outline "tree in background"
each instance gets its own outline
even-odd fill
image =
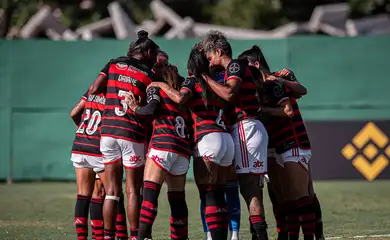
[[[316,5],[341,2],[346,2],[347,0],[218,0],[163,0],[166,4],[183,17],[188,16],[192,17],[195,21],[200,22],[258,29],[271,29],[291,21],[307,21]],[[89,0],[94,3],[91,8],[81,8],[80,4],[83,0],[0,0],[0,8],[3,9],[3,20],[0,24],[0,37],[4,37],[11,27],[19,30],[39,8],[43,4],[47,4],[55,8],[61,9],[60,16],[61,21],[68,27],[73,30],[84,25],[110,16],[106,6],[114,0]],[[353,18],[385,12],[390,13],[390,0],[348,0],[351,7],[351,17]],[[149,6],[151,0],[118,0],[125,8],[129,15],[136,23],[140,23],[146,19],[151,19],[152,15]]]

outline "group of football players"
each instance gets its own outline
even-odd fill
[[[170,238],[177,240],[188,239],[188,211],[185,195],[186,176],[192,159],[195,182],[198,188],[201,203],[200,212],[207,240],[240,240],[240,220],[241,214],[240,193],[247,205],[252,239],[268,240],[263,201],[263,185],[267,182],[278,231],[278,239],[298,240],[301,228],[305,239],[324,239],[323,235],[320,204],[314,192],[309,165],[311,154],[310,142],[296,100],[306,94],[306,89],[297,81],[293,72],[287,69],[276,72],[272,72],[260,48],[255,46],[245,51],[236,59],[232,58],[232,47],[221,32],[212,30],[191,50],[187,64],[188,77],[181,77],[176,66],[169,64],[167,54],[143,31],[138,32],[138,39],[130,44],[127,55],[110,60],[102,70],[78,104],[72,109],[71,116],[77,126],[76,137],[73,143],[71,159],[75,169],[78,193],[75,210],[75,223],[78,240],[88,239],[88,215],[90,214],[92,230],[92,239],[152,239],[152,226],[158,212],[158,198],[163,182],[167,184],[167,194],[171,212],[170,223]],[[126,179],[126,189],[127,203],[125,208],[122,180],[125,173]],[[130,235],[127,230],[126,211],[130,227]]]

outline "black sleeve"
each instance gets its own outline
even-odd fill
[[[244,61],[240,61],[236,59],[234,60],[233,60],[228,64],[227,71],[227,81],[234,79],[235,80],[243,81],[244,78],[246,73],[247,67],[247,66]]]
[[[283,84],[276,81],[272,81],[268,80],[264,82],[264,88],[265,92],[264,101],[265,105],[266,105],[270,107],[274,107],[278,106],[283,102],[289,99],[289,95],[285,90]]]
[[[114,60],[112,59],[111,59],[100,72],[99,75],[102,75],[107,76],[108,74],[109,69],[112,61]]]
[[[81,99],[83,100],[87,100],[88,96],[88,92],[89,91],[85,92]]]
[[[160,88],[156,87],[150,87],[147,92],[147,105],[142,107],[137,108],[135,112],[138,115],[149,115],[147,116],[154,115],[154,113],[156,108],[160,102],[160,93],[159,95]]]
[[[196,82],[195,78],[191,77],[189,77],[185,79],[182,83],[181,88],[183,88],[187,89],[192,92],[193,92],[195,88],[195,84]]]

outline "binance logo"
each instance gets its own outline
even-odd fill
[[[352,140],[352,143],[348,144],[342,149],[342,153],[346,159],[351,160],[354,166],[367,180],[372,181],[386,168],[389,163],[390,153],[390,146],[388,146],[389,140],[387,136],[373,123],[369,121],[364,127]]]

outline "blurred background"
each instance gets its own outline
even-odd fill
[[[74,171],[70,160],[70,152],[76,129],[69,116],[70,111],[100,71],[111,58],[124,55],[139,29],[144,29],[169,56],[169,61],[178,66],[182,75],[186,73],[187,58],[192,46],[211,29],[220,29],[231,41],[234,57],[255,44],[261,46],[273,72],[286,67],[294,71],[298,79],[309,91],[298,103],[307,126],[313,149],[311,164],[317,192],[323,207],[326,236],[330,239],[360,238],[365,239],[390,239],[389,205],[390,151],[390,84],[388,70],[390,66],[390,0],[214,0],[134,0],[112,1],[100,0],[68,1],[0,0],[0,181],[10,184],[0,184],[0,207],[0,239],[74,239],[75,235],[71,220],[75,195]],[[190,207],[190,238],[199,239],[203,237],[200,227],[197,192],[191,170],[188,175],[187,200]],[[169,214],[166,196],[161,195],[161,208],[155,228],[155,239],[166,239],[166,229],[169,224]],[[275,231],[272,221],[271,211],[268,200],[266,204],[271,236]],[[243,229],[247,229],[247,214],[243,212]],[[245,231],[243,237],[249,237]]]

